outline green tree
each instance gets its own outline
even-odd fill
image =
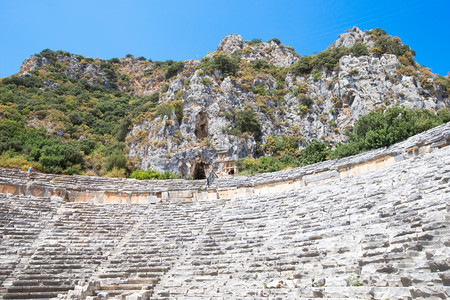
[[[282,44],[281,43],[281,41],[277,38],[273,38],[269,40],[268,43],[272,42],[272,41],[276,43],[278,45]]]
[[[244,175],[247,174],[252,174],[268,172],[273,172],[281,170],[282,166],[279,161],[272,157],[268,156],[264,156],[257,158],[248,158],[238,159],[236,163],[237,168],[240,174]]]
[[[322,142],[316,141],[318,140],[313,140],[313,141],[300,151],[300,158],[299,156],[300,164],[303,165],[303,166],[320,162],[327,160],[330,153],[330,152],[326,144]]]
[[[369,52],[366,44],[359,42],[357,43],[349,49],[350,53],[357,57],[367,55],[369,55]]]
[[[248,133],[252,134],[256,141],[260,141],[262,136],[261,130],[261,126],[254,111],[248,108],[245,108],[245,109],[237,112],[235,120],[235,128],[239,131],[243,133],[247,132]]]
[[[271,66],[269,65],[267,61],[258,59],[251,61],[251,65],[254,70],[258,71],[264,69],[270,69]]]
[[[174,76],[180,71],[184,68],[184,63],[182,62],[175,62],[171,64],[166,71],[165,76],[166,80],[169,79]]]
[[[267,137],[266,141],[263,147],[264,151],[266,155],[272,156],[277,159],[281,159],[288,156],[293,157],[298,157],[300,153],[299,146],[300,138],[296,136],[292,136],[282,135],[280,140],[280,138],[273,136]]]
[[[76,174],[80,173],[84,167],[84,158],[77,145],[73,144],[59,144],[53,143],[53,144],[45,146],[42,148],[39,159],[39,162],[42,166],[45,172],[59,174],[59,173]]]
[[[13,84],[17,86],[22,86],[28,88],[38,87],[42,87],[43,85],[41,81],[38,77],[32,76],[23,77],[21,76],[13,76],[11,77],[2,79],[2,84]]]
[[[111,171],[114,169],[125,169],[126,167],[127,159],[125,155],[122,151],[118,150],[115,150],[111,155],[107,157],[105,164],[105,168],[107,171]]]
[[[306,55],[308,56],[304,56],[291,66],[291,72],[292,72],[297,75],[304,75],[309,74],[312,70],[314,65],[313,62],[313,58],[314,57]]]
[[[130,178],[132,178],[140,180],[154,180],[158,179],[162,180],[163,179],[178,179],[179,175],[175,173],[169,171],[165,171],[161,173],[157,171],[153,170],[136,170],[131,173]]]
[[[372,149],[388,146],[403,140],[409,137],[437,126],[443,123],[443,119],[429,110],[416,110],[410,109],[400,106],[392,106],[384,112],[371,112],[367,115],[362,117],[356,121],[352,131],[347,133],[349,137],[347,143],[337,145],[332,157],[342,157],[355,154]]]
[[[262,43],[262,40],[258,38],[255,38],[249,41],[247,41],[245,42],[249,45],[254,45]]]
[[[239,67],[238,60],[235,58],[231,58],[226,55],[223,53],[215,53],[211,60],[206,59],[201,65],[200,67],[204,69],[210,70],[214,70],[215,69],[220,70],[223,74],[225,76],[229,76],[233,75],[234,76]]]

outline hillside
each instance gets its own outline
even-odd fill
[[[47,172],[75,174],[123,176],[135,169],[154,169],[160,172],[169,171],[184,177],[204,178],[212,169],[219,175],[236,173],[236,161],[243,157],[278,156],[300,157],[301,149],[316,139],[328,146],[347,140],[346,131],[351,129],[357,120],[372,111],[382,112],[396,105],[440,113],[432,126],[449,120],[441,115],[448,115],[450,78],[433,75],[428,68],[418,65],[414,60],[414,52],[398,38],[389,36],[381,29],[366,31],[354,28],[341,36],[329,48],[313,56],[302,56],[275,38],[265,43],[259,40],[245,41],[238,35],[230,35],[221,40],[217,49],[200,60],[154,62],[145,58],[128,55],[124,58],[107,60],[88,58],[62,51],[45,50],[25,60],[19,74],[3,79],[0,85],[0,153],[24,165],[34,162],[35,167]],[[166,177],[174,176],[166,172]]]

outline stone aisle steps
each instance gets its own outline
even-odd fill
[[[5,280],[13,275],[17,267],[27,262],[34,250],[33,246],[52,217],[56,214],[56,210],[60,207],[62,203],[60,198],[49,198],[37,197],[0,195],[0,202],[2,206],[2,214],[0,232],[1,237],[0,242],[0,295],[4,293],[7,286],[11,284],[12,278],[5,282]]]
[[[254,233],[256,228],[266,232],[276,233],[279,229],[277,222],[283,222],[283,213],[280,207],[285,206],[285,212],[290,213],[294,208],[279,203],[274,199],[270,202],[264,198],[254,198],[243,202],[241,198],[227,204],[227,210],[205,234],[198,247],[190,255],[186,257],[187,261],[180,267],[171,272],[171,278],[166,278],[165,285],[165,290],[155,296],[161,296],[169,292],[170,297],[189,297],[197,295],[207,295],[212,297],[217,295],[217,282],[228,282],[232,274],[245,272],[241,267],[246,263],[235,259],[245,254],[252,255],[253,248],[258,248],[264,244],[264,240],[260,240],[263,235]],[[185,276],[192,278],[188,283],[190,287],[183,288]],[[215,289],[213,294],[207,294],[208,289]],[[265,217],[260,213],[266,213]],[[234,232],[230,236],[229,232]]]
[[[88,204],[68,203],[63,205],[57,215],[48,225],[47,231],[41,235],[37,241],[33,254],[13,280],[3,297],[5,299],[12,299],[54,297],[66,293],[74,288],[78,281],[88,279],[102,261],[107,257],[109,249],[113,248],[117,243],[118,238],[124,234],[133,225],[139,214],[139,208],[132,206],[123,206]],[[59,282],[59,284],[53,284],[43,285],[43,282]]]
[[[110,263],[99,276],[100,280],[100,287],[94,292],[94,296],[100,298],[120,298],[133,293],[144,295],[151,295],[153,287],[158,284],[161,279],[176,263],[179,258],[184,255],[190,245],[196,241],[198,235],[220,209],[220,202],[214,203],[204,203],[180,202],[154,205],[144,214],[140,224],[130,237],[128,242],[124,243]]]

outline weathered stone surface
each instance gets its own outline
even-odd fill
[[[243,45],[243,41],[241,36],[236,34],[232,34],[227,36],[221,40],[217,49],[217,51],[219,51],[223,52],[228,55],[231,55],[237,51],[242,50]]]
[[[337,40],[329,47],[331,48],[340,47],[344,47],[349,48],[353,46],[358,42],[366,44],[369,48],[373,47],[374,43],[374,42],[371,36],[367,33],[362,31],[358,28],[354,26],[351,30],[338,36],[338,40]]]
[[[338,71],[324,72],[321,79],[316,80],[311,76],[298,76],[288,73],[285,79],[288,89],[294,91],[302,86],[307,87],[307,94],[314,102],[308,113],[302,115],[297,108],[302,104],[298,97],[291,93],[285,95],[283,101],[283,109],[274,108],[271,116],[263,112],[268,104],[261,106],[261,101],[251,89],[242,89],[244,82],[240,79],[234,82],[228,76],[222,80],[215,76],[204,74],[200,76],[198,71],[194,73],[188,86],[181,86],[179,78],[173,81],[162,101],[174,100],[178,91],[183,91],[183,119],[180,124],[174,115],[167,119],[145,121],[134,126],[127,141],[131,156],[142,157],[141,168],[169,169],[185,176],[192,176],[195,163],[198,160],[209,166],[208,171],[212,169],[219,173],[221,152],[230,161],[253,155],[256,143],[253,137],[237,137],[229,134],[227,129],[233,128],[233,124],[224,112],[242,108],[249,103],[255,108],[262,129],[263,141],[270,135],[280,136],[300,133],[307,139],[324,139],[335,142],[345,140],[344,132],[361,116],[381,107],[397,104],[416,109],[424,108],[436,111],[449,105],[448,99],[440,96],[438,85],[434,87],[436,93],[423,86],[411,76],[400,76],[396,74],[399,61],[395,55],[385,54],[380,57],[370,56],[345,56],[340,59]],[[250,61],[257,59],[265,60],[275,64],[283,55],[276,52],[280,46],[272,42],[249,46],[250,50],[242,54],[243,59]],[[201,112],[208,118],[208,145],[194,135]],[[275,89],[277,79],[267,74],[262,78],[255,79],[250,87],[262,86],[267,90]],[[149,145],[134,138],[143,132],[147,133],[145,139],[159,147]],[[295,59],[286,54],[287,64],[293,63]],[[212,84],[207,86],[201,82],[206,77]],[[335,128],[330,127],[330,122],[335,123]],[[266,52],[265,48],[272,49]]]
[[[78,79],[85,79],[88,83],[93,84],[99,84],[103,85],[108,88],[112,88],[113,84],[109,78],[105,74],[102,68],[98,64],[88,63],[81,63],[75,55],[71,55],[57,54],[55,59],[49,59],[45,57],[41,56],[32,56],[26,59],[22,64],[20,68],[20,72],[28,72],[40,68],[45,67],[56,61],[58,61],[68,65],[68,68],[64,70],[64,74],[71,78]],[[57,83],[47,82],[50,86]]]

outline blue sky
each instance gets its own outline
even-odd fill
[[[398,36],[416,52],[416,59],[419,63],[431,68],[434,73],[445,75],[450,71],[450,60],[448,54],[450,47],[449,21],[450,0],[415,1],[327,1],[311,0],[307,1],[265,0],[186,0],[182,1],[168,0],[129,0],[125,1],[105,0],[0,0],[0,25],[1,31],[0,64],[0,77],[5,77],[18,72],[22,61],[31,55],[44,49],[63,50],[90,57],[109,59],[113,57],[123,57],[127,54],[159,60],[182,60],[201,57],[216,49],[221,38],[232,33],[241,34],[245,41],[260,37],[264,42],[277,36],[283,44],[293,46],[299,54],[312,54],[324,50],[347,29],[357,26],[364,30],[380,27],[386,30],[389,35]]]

